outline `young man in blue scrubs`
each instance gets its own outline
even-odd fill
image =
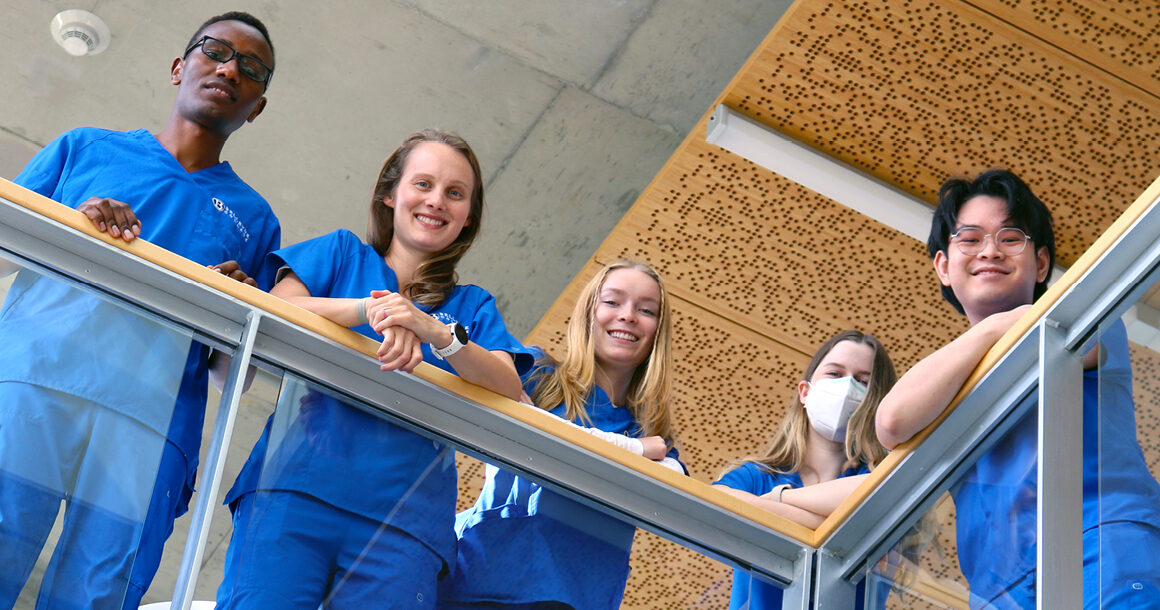
[[[970,330],[910,368],[881,403],[876,420],[878,437],[889,449],[907,440],[934,420],[947,406],[982,357],[1044,291],[1056,256],[1050,213],[1020,178],[1005,170],[991,170],[972,180],[950,180],[942,186],[927,246],[945,298],[970,321]],[[1083,448],[1084,608],[1160,608],[1160,488],[1148,469],[1137,441],[1128,344],[1124,325],[1117,320],[1101,333],[1099,344],[1084,355],[1083,402],[1084,434]],[[958,556],[969,586],[971,608],[1035,608],[1037,437],[1037,413],[1033,407],[1014,428],[972,467],[965,478],[950,490],[955,502]]]
[[[210,368],[208,347],[93,295],[24,270],[17,277],[0,313],[0,567],[0,606],[11,607],[28,578],[63,502],[63,531],[40,587],[37,608],[136,608],[155,573],[174,519],[186,510],[196,469]],[[228,136],[262,112],[274,66],[274,52],[265,26],[250,14],[234,12],[216,16],[203,24],[171,65],[171,82],[178,90],[169,121],[159,133],[81,128],[66,132],[37,154],[15,182],[84,213],[97,229],[128,242],[139,237],[248,284],[267,253],[279,247],[281,228],[269,205],[219,158]]]

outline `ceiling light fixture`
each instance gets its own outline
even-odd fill
[[[708,120],[706,140],[729,151],[878,221],[924,243],[929,233],[933,211],[929,205],[902,191],[760,123],[721,104],[715,110]]]
[[[72,56],[82,56],[99,54],[109,46],[111,35],[109,28],[99,17],[89,11],[77,9],[63,10],[55,16],[50,23],[50,31],[55,42],[63,48]]]

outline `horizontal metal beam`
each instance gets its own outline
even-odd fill
[[[1120,317],[1154,284],[1160,260],[1160,199],[1152,201],[1141,215],[1091,267],[1067,289],[1046,315],[1067,329],[1066,345],[1069,350],[1079,351],[1090,345],[1101,321]]]

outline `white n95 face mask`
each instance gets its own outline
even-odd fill
[[[810,390],[805,399],[805,406],[810,423],[819,434],[832,441],[844,441],[850,417],[866,395],[867,388],[851,376],[834,379],[824,379],[810,385]]]

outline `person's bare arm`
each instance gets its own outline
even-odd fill
[[[749,493],[722,485],[714,485],[712,486],[761,509],[774,513],[810,528],[816,528],[824,522],[825,516],[808,511],[789,504]]]
[[[837,479],[799,488],[788,488],[780,493],[780,501],[812,513],[828,517],[866,478],[868,474],[861,474]]]
[[[315,297],[311,295],[307,287],[292,270],[284,274],[271,290],[270,294],[302,308],[322,316],[345,327],[353,327],[361,323],[358,316],[358,304],[363,299]]]
[[[973,326],[953,341],[917,363],[901,377],[880,404],[876,418],[876,431],[880,442],[890,450],[908,440],[936,419],[947,407],[981,359],[994,344],[1031,306],[1024,306],[1009,311],[992,315]]]

